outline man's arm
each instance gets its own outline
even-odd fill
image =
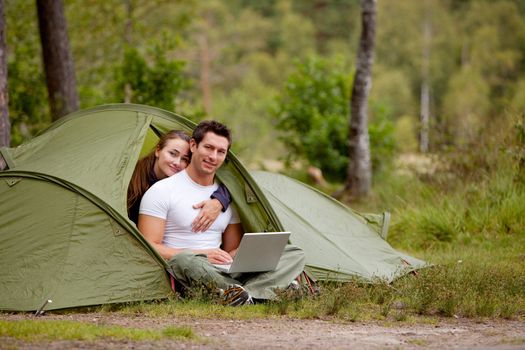
[[[244,233],[243,229],[242,224],[239,223],[235,224],[229,224],[226,228],[222,235],[222,249],[227,252],[233,257],[236,253],[241,239]]]
[[[164,235],[166,220],[152,216],[141,214],[140,213],[138,221],[138,229],[148,241],[159,253],[162,257],[169,260],[175,255],[179,253],[183,249],[178,249],[165,246],[162,242]]]
[[[148,215],[141,214],[139,215],[138,228],[139,230],[153,247],[157,250],[162,257],[168,260],[185,249],[172,248],[165,245],[162,242],[164,235],[166,220]],[[218,248],[216,249],[212,249],[190,250],[196,254],[203,254],[207,255],[208,261],[213,264],[227,264],[232,262],[231,256],[224,250]]]

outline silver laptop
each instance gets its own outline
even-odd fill
[[[242,238],[237,252],[231,264],[214,264],[220,270],[228,273],[243,272],[258,272],[275,270],[290,236],[290,232],[263,232],[261,233],[245,233]]]

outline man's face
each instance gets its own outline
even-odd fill
[[[227,154],[229,144],[227,138],[216,134],[212,132],[207,132],[201,142],[197,145],[194,139],[190,139],[190,147],[192,154],[191,164],[197,172],[203,175],[210,175],[215,173],[224,161]]]

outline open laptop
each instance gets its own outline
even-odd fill
[[[290,232],[262,232],[260,233],[245,233],[242,238],[237,252],[231,264],[214,264],[220,270],[228,273],[245,272],[258,272],[275,270],[290,236]]]

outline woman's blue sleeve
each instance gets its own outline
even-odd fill
[[[218,188],[210,197],[210,198],[219,200],[223,207],[222,212],[226,211],[232,201],[230,192],[228,190],[224,184],[220,184]]]

